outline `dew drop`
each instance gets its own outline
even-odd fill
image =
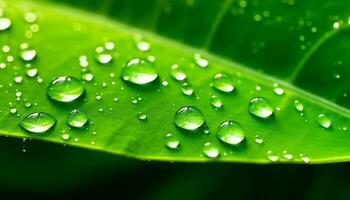
[[[226,92],[227,93],[231,92],[235,89],[229,76],[225,74],[219,73],[215,75],[211,85],[216,89],[222,92]]]
[[[85,88],[81,81],[73,77],[67,76],[60,76],[54,80],[50,83],[47,89],[47,93],[50,98],[57,101],[62,102],[71,102],[75,100],[81,96],[84,92]]]
[[[23,119],[20,123],[19,126],[28,131],[32,133],[43,133],[47,131],[52,128],[55,124],[56,123],[56,119],[54,117],[47,113],[40,112],[37,112],[30,114]]]
[[[178,81],[182,81],[186,79],[187,77],[186,73],[180,69],[179,70],[178,65],[173,65],[171,71],[171,75],[174,79]]]
[[[210,100],[210,103],[214,108],[219,109],[223,106],[223,104],[221,98],[214,95],[213,95]]]
[[[194,92],[194,90],[191,84],[189,83],[183,83],[181,90],[183,94],[187,95],[188,96],[192,95]]]
[[[21,57],[23,61],[30,61],[34,60],[37,54],[37,51],[35,49],[28,47],[29,48],[22,49],[21,52]]]
[[[71,127],[80,128],[82,127],[87,123],[88,119],[87,114],[77,109],[75,109],[70,112],[67,117],[67,122]]]
[[[303,112],[304,108],[303,104],[298,100],[295,100],[294,102],[294,106],[297,111],[302,112]]]
[[[254,140],[255,142],[255,143],[259,144],[263,144],[264,142],[263,137],[262,139],[260,135],[256,135]]]
[[[10,28],[12,24],[11,20],[9,18],[5,18],[4,17],[0,18],[0,31],[2,31],[6,30]]]
[[[256,97],[251,100],[249,104],[249,112],[255,116],[259,117],[260,118],[266,118],[270,117],[273,113],[273,108],[270,102],[266,99],[262,97]]]
[[[99,53],[97,56],[97,58],[98,62],[102,64],[106,64],[110,63],[113,59],[112,55],[107,53]]]
[[[284,89],[281,88],[278,84],[274,84],[273,89],[273,90],[275,94],[280,96],[284,94]]]
[[[21,76],[15,76],[14,81],[16,83],[22,83],[23,79],[23,77]]]
[[[267,159],[272,162],[276,162],[279,161],[279,156],[276,155],[271,152],[273,151],[268,151],[267,154]]]
[[[205,59],[198,53],[197,52],[194,56],[194,60],[197,65],[198,66],[204,68],[208,67],[209,62],[207,62],[209,61]]]
[[[244,140],[245,136],[242,126],[238,123],[234,121],[224,121],[219,127],[217,133],[217,137],[223,142],[227,144],[234,145],[235,145],[239,144]]]
[[[32,107],[32,102],[28,101],[24,101],[24,107],[28,108]]]
[[[26,22],[31,23],[35,22],[37,18],[36,14],[32,12],[28,12],[26,13],[24,18]]]
[[[172,134],[170,133],[169,132],[166,136],[165,143],[166,147],[168,147],[170,149],[178,149],[180,147],[180,143],[179,139]]]
[[[322,127],[327,129],[331,127],[332,123],[331,119],[327,116],[324,114],[319,114],[318,119],[319,120],[317,120],[320,126],[322,126]]]
[[[293,159],[293,155],[287,152],[288,151],[283,151],[283,158],[287,160],[292,160]]]
[[[81,78],[86,81],[89,82],[93,80],[94,76],[92,73],[88,72],[84,72],[81,74]]]
[[[27,69],[26,73],[28,77],[34,77],[38,74],[38,70],[35,68],[29,68],[31,69]]]
[[[158,78],[158,74],[156,68],[153,63],[150,62],[146,60],[138,58],[137,58],[130,60],[122,70],[121,75],[123,80],[129,82],[139,85],[144,85],[150,83],[154,81]]]
[[[204,117],[201,111],[197,108],[193,106],[186,106],[184,107],[183,107],[176,112],[174,119],[174,123],[179,127],[183,129],[193,131],[201,127],[204,123],[205,122]]]
[[[68,141],[70,139],[70,135],[68,133],[64,133],[61,135],[61,139],[65,141]]]
[[[137,118],[142,121],[145,121],[147,119],[147,115],[143,112],[138,112],[137,114]]]
[[[145,52],[150,50],[150,44],[148,42],[144,41],[139,41],[138,43],[137,41],[137,46],[138,50]]]
[[[220,154],[220,153],[219,149],[212,144],[213,143],[208,142],[204,144],[203,149],[202,151],[205,156],[209,158],[217,158]]]

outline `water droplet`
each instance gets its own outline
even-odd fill
[[[67,133],[63,133],[61,136],[62,140],[66,141],[70,139],[70,135]]]
[[[266,118],[270,117],[273,113],[273,108],[270,102],[266,99],[262,97],[256,97],[251,100],[249,104],[249,112],[254,115],[261,118]]]
[[[238,123],[234,121],[224,121],[219,127],[217,133],[217,137],[223,142],[227,144],[234,145],[235,145],[239,144],[244,140],[245,136],[242,126]]]
[[[169,83],[167,82],[169,81],[164,80],[161,82],[162,85],[166,87],[166,85],[167,87]]]
[[[24,101],[24,107],[29,108],[33,105],[32,104],[30,101]]]
[[[202,151],[204,155],[208,157],[209,158],[217,158],[220,154],[220,153],[219,149],[212,144],[213,143],[208,142],[204,144],[203,151]]]
[[[288,151],[283,151],[283,158],[287,160],[292,160],[293,159],[293,155],[287,152]]]
[[[72,126],[70,127],[80,128],[84,126],[87,123],[88,119],[87,114],[77,109],[74,109],[76,110],[72,110],[68,115],[67,120],[68,125]]]
[[[158,78],[158,74],[156,68],[153,63],[150,62],[146,60],[138,58],[137,58],[130,60],[122,70],[121,74],[124,81],[130,82],[139,85],[144,85],[150,83],[154,81]]]
[[[0,31],[3,31],[9,28],[10,28],[12,23],[10,19],[2,17],[1,19],[0,17]]]
[[[303,112],[304,108],[303,104],[298,100],[295,100],[294,102],[294,106],[297,111],[302,112]]]
[[[86,55],[83,55],[79,57],[79,65],[83,68],[89,67],[88,66],[89,64],[88,59]]]
[[[309,163],[310,162],[310,158],[302,154],[300,154],[300,157],[301,161],[305,163]]]
[[[174,79],[178,81],[182,81],[186,79],[187,77],[186,73],[180,69],[179,70],[178,65],[173,65],[171,71],[171,75]]]
[[[194,90],[191,84],[189,83],[183,83],[181,90],[182,90],[182,93],[188,96],[192,95],[194,92]]]
[[[138,43],[137,41],[137,46],[138,50],[145,52],[150,50],[150,44],[148,42],[144,41],[139,41]]]
[[[318,119],[318,121],[319,125],[323,127],[324,128],[330,128],[332,124],[332,123],[331,119],[324,114],[319,114]]]
[[[183,129],[192,131],[197,129],[203,125],[205,121],[202,112],[197,108],[193,106],[187,106],[183,107],[176,112],[174,119],[174,123],[179,127]]]
[[[23,61],[30,61],[34,60],[37,54],[37,51],[35,49],[28,47],[21,50],[21,57]]]
[[[54,117],[47,113],[40,112],[36,112],[28,115],[20,122],[19,126],[20,126],[24,129],[32,133],[43,133],[47,131],[52,128],[55,124],[56,123],[56,119]]]
[[[272,162],[276,162],[279,161],[279,156],[276,155],[271,152],[273,151],[268,151],[267,154],[267,159]]]
[[[284,89],[281,88],[278,84],[274,84],[273,88],[274,86],[273,90],[275,94],[280,96],[284,94]]]
[[[143,112],[138,112],[137,114],[137,118],[142,121],[146,120],[147,119],[147,115]]]
[[[255,142],[255,143],[259,144],[263,144],[264,142],[263,137],[262,139],[260,135],[256,135],[254,140]]]
[[[169,133],[166,135],[166,139],[165,143],[166,147],[170,148],[171,149],[178,149],[180,146],[180,142],[177,137],[176,138],[173,134]]]
[[[216,89],[220,91],[228,93],[228,92],[232,92],[235,89],[229,76],[225,74],[219,73],[215,75],[213,80],[212,82],[212,86]]]
[[[81,96],[84,92],[85,88],[81,81],[73,77],[67,76],[62,76],[57,78],[49,84],[47,91],[48,96],[52,99],[61,102],[71,102],[75,100]]]
[[[17,113],[17,109],[15,107],[11,107],[13,108],[10,108],[9,112],[12,114],[16,114]]]
[[[86,81],[88,82],[92,81],[94,77],[92,73],[88,72],[84,72],[81,74],[81,78]]]
[[[35,68],[29,68],[31,69],[27,69],[26,73],[28,77],[34,77],[38,74],[38,70]]]
[[[17,83],[22,83],[23,79],[23,77],[21,76],[15,76],[14,80],[16,84]]]
[[[205,59],[198,53],[197,52],[194,56],[194,60],[197,65],[198,66],[204,68],[208,67],[209,62],[207,62],[209,61]]]
[[[213,95],[210,100],[210,104],[215,108],[217,109],[221,108],[223,104],[221,98],[217,97],[218,96]]]
[[[110,63],[113,59],[112,55],[107,53],[99,53],[97,56],[97,58],[98,62],[102,64],[106,64]]]
[[[32,23],[36,21],[37,17],[35,13],[31,12],[27,12],[24,17],[25,21],[29,23]]]
[[[110,51],[115,49],[115,43],[111,41],[105,43],[105,47],[107,50],[111,50]]]

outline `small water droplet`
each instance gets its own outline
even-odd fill
[[[203,149],[202,151],[205,156],[209,158],[215,158],[219,157],[220,153],[219,149],[211,143],[209,142],[208,142],[204,144]]]
[[[40,112],[37,112],[30,114],[23,119],[20,123],[19,126],[28,131],[32,133],[43,133],[47,131],[52,128],[55,124],[56,123],[56,119],[54,117],[47,113]]]
[[[332,123],[331,119],[327,116],[324,114],[319,114],[318,119],[319,120],[317,120],[320,126],[322,126],[322,127],[327,129],[331,127]]]
[[[183,107],[176,112],[174,119],[174,123],[179,127],[183,129],[193,131],[197,129],[203,125],[205,121],[202,112],[197,108],[193,106],[187,106]]]
[[[278,84],[274,84],[273,89],[273,90],[275,94],[280,96],[284,94],[284,89],[279,86]]]
[[[86,81],[89,82],[93,80],[94,76],[92,73],[88,72],[84,72],[81,74],[81,78]]]
[[[31,12],[27,12],[24,17],[25,21],[28,23],[34,23],[36,21],[37,17],[35,13]]]
[[[67,102],[65,103],[71,102],[77,99],[84,93],[85,89],[85,88],[81,81],[73,77],[67,76],[60,76],[54,80],[50,83],[47,89],[47,93],[50,98],[57,101],[62,102]]]
[[[310,158],[302,154],[300,154],[300,157],[301,161],[305,163],[309,163],[310,162]]]
[[[221,98],[214,95],[213,95],[210,100],[210,104],[216,109],[220,109],[223,105]]]
[[[97,56],[97,58],[98,62],[102,64],[106,64],[110,63],[113,59],[112,55],[108,53],[99,53]]]
[[[273,113],[273,108],[270,102],[266,99],[262,97],[256,97],[251,100],[249,104],[249,112],[254,115],[261,118],[266,118],[270,117]]]
[[[147,117],[146,113],[142,112],[138,112],[137,114],[137,118],[142,121],[144,121],[148,118]]]
[[[16,114],[17,112],[17,108],[13,107],[11,108],[10,108],[9,112],[12,114]]]
[[[271,152],[273,151],[268,151],[267,154],[267,159],[272,162],[276,162],[279,161],[279,156],[276,155]]]
[[[303,104],[298,100],[295,100],[294,102],[294,106],[297,111],[302,112],[303,112],[304,108]]]
[[[192,95],[194,92],[194,90],[191,84],[189,83],[183,83],[181,90],[182,90],[182,93],[188,96]]]
[[[182,81],[186,79],[187,77],[186,73],[180,69],[179,70],[178,65],[173,65],[171,71],[171,75],[174,79],[178,81]]]
[[[255,140],[254,138],[255,143],[259,144],[263,144],[264,142],[263,138],[259,135],[255,135]]]
[[[10,28],[12,24],[11,20],[9,18],[1,17],[0,20],[0,31],[2,31],[6,30]]]
[[[170,133],[169,132],[166,136],[166,140],[165,143],[166,147],[168,147],[170,149],[178,149],[180,147],[180,143],[179,139],[172,134]]]
[[[224,121],[219,127],[217,133],[217,137],[223,142],[227,144],[234,145],[235,145],[239,144],[244,140],[245,136],[242,126],[238,123],[234,121]]]
[[[63,133],[61,136],[62,140],[67,141],[70,139],[70,135],[67,133]]]
[[[37,55],[37,51],[35,49],[28,47],[24,48],[22,48],[21,53],[21,57],[23,61],[31,61],[35,59]]]
[[[15,76],[14,81],[16,83],[22,83],[23,79],[23,77],[21,76]]]
[[[115,43],[111,41],[105,43],[105,47],[107,50],[111,50],[110,51],[115,49]]]
[[[145,52],[150,50],[150,44],[148,42],[144,41],[139,41],[138,43],[137,41],[137,46],[138,50]]]
[[[283,151],[283,158],[287,160],[292,160],[293,159],[293,155],[287,152],[288,151]]]
[[[31,68],[27,69],[26,73],[28,77],[35,77],[38,73],[38,72],[37,68]]]
[[[32,102],[28,101],[24,101],[24,107],[28,108],[32,107]]]
[[[197,52],[194,56],[194,60],[197,65],[198,66],[204,68],[208,67],[209,62],[198,53]]]
[[[220,73],[219,73],[215,75],[213,80],[212,82],[212,86],[216,89],[222,92],[226,92],[227,93],[231,92],[235,89],[232,83],[231,79],[228,75]]]
[[[123,80],[129,82],[139,85],[143,85],[148,84],[154,81],[158,78],[158,74],[156,68],[153,63],[150,62],[146,60],[138,58],[137,58],[130,60],[122,70],[121,75]]]
[[[68,125],[72,126],[70,127],[80,128],[84,126],[87,123],[88,119],[87,114],[77,109],[74,109],[76,110],[72,110],[68,115],[67,120]]]

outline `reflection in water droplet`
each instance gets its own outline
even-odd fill
[[[81,81],[73,77],[65,76],[60,76],[50,83],[47,89],[47,93],[50,98],[57,101],[62,102],[71,102],[77,99],[78,98],[84,93],[85,89],[84,85],[81,82]]]
[[[270,117],[273,113],[273,108],[270,102],[266,99],[262,97],[256,97],[251,100],[249,104],[249,112],[254,115],[261,118],[266,118]]]
[[[326,129],[331,127],[332,123],[331,119],[324,114],[319,114],[318,118],[317,122],[318,120],[319,125]]]
[[[87,123],[88,119],[87,114],[77,109],[74,109],[76,110],[72,110],[68,115],[67,120],[68,125],[72,126],[70,127],[80,128],[84,126]]]
[[[224,121],[219,127],[217,133],[217,137],[223,142],[227,144],[234,145],[235,145],[239,144],[244,140],[245,136],[242,126],[238,123],[234,121]]]
[[[176,112],[174,119],[174,123],[179,127],[183,129],[192,131],[197,129],[203,125],[205,121],[202,112],[197,108],[193,106],[187,106],[183,107]]]
[[[43,133],[47,131],[52,128],[55,124],[56,123],[56,119],[49,114],[47,113],[40,112],[36,112],[28,115],[20,122],[19,126],[20,126],[24,129],[32,133]]]
[[[225,93],[231,92],[235,89],[232,83],[231,79],[228,75],[220,73],[219,73],[215,75],[211,85],[216,89],[222,92],[227,92]]]
[[[121,75],[123,80],[129,82],[139,85],[144,85],[150,83],[154,81],[158,78],[158,74],[156,68],[153,63],[152,63],[147,60],[137,58],[130,60],[122,70]]]
[[[220,154],[220,153],[219,149],[212,144],[213,143],[208,142],[206,143],[205,143],[202,151],[205,156],[209,158],[217,158]]]

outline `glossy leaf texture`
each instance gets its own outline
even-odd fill
[[[0,132],[5,135],[20,137],[29,137],[42,140],[61,143],[144,159],[172,161],[214,161],[264,163],[279,162],[314,163],[349,161],[349,141],[348,81],[347,56],[348,42],[348,19],[346,15],[346,3],[316,4],[327,10],[315,8],[315,2],[273,1],[263,4],[256,1],[213,1],[208,5],[208,1],[154,1],[152,7],[142,6],[144,2],[130,1],[115,1],[126,5],[121,6],[112,1],[88,1],[87,5],[99,8],[108,15],[116,14],[115,18],[128,24],[124,25],[112,20],[55,3],[23,1],[2,3],[5,17],[11,19],[11,27],[1,32],[0,39],[4,46],[1,53],[0,86]],[[75,77],[84,82],[85,94],[71,103],[59,103],[48,96],[47,89],[52,80],[63,76]],[[135,59],[149,60],[158,72],[158,78],[149,85],[136,85],[122,79],[122,72],[129,61]],[[56,125],[44,134],[32,134],[20,128],[19,123],[29,114],[35,112],[50,113],[57,121]],[[176,127],[174,120],[175,112],[186,106],[194,106],[203,113],[205,124],[195,131],[186,131]],[[72,128],[67,123],[69,113],[76,108],[86,113],[89,120],[87,125],[81,128]],[[264,113],[260,116],[253,111],[250,102],[261,99],[270,103],[273,115]],[[233,123],[240,132],[227,139],[217,135],[219,128]],[[28,43],[28,48],[35,49],[37,54],[34,59],[23,59],[23,43]],[[188,77],[181,81],[174,79],[174,64]],[[100,46],[107,46],[113,42],[116,48],[97,53]],[[35,13],[37,20],[28,22],[28,12]],[[31,76],[29,69],[38,69],[38,74]],[[146,32],[133,26],[156,32],[157,34]],[[93,79],[86,78],[86,72],[93,74]],[[175,137],[178,145],[169,145]],[[166,39],[156,34],[166,35],[172,39]],[[233,87],[227,87],[227,79]],[[245,133],[243,141],[241,130]]]

